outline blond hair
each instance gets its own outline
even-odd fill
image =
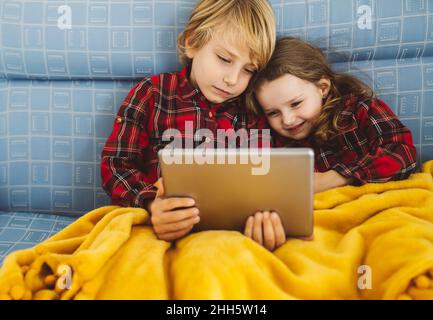
[[[343,102],[347,99],[355,96],[360,100],[371,99],[375,97],[374,91],[367,85],[360,80],[348,74],[334,72],[331,68],[324,54],[319,48],[315,47],[304,41],[293,37],[284,37],[277,40],[275,50],[270,60],[265,69],[255,75],[251,81],[246,94],[246,100],[247,108],[256,113],[261,113],[262,109],[255,96],[255,94],[265,82],[269,82],[277,79],[286,74],[289,74],[306,81],[316,84],[323,78],[329,79],[331,84],[327,97],[323,100],[321,113],[316,123],[316,128],[314,134],[317,142],[322,143],[339,133],[344,128],[340,126],[340,115],[343,108]]]
[[[206,45],[217,32],[223,32],[224,35],[231,36],[233,40],[246,46],[250,49],[250,58],[256,61],[259,70],[263,68],[269,60],[275,47],[276,35],[276,27],[275,20],[272,8],[267,0],[200,0],[193,11],[185,28],[178,38],[177,42],[180,58],[185,64],[191,60],[186,56],[186,46],[193,49],[199,49]]]

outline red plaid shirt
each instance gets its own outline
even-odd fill
[[[280,136],[275,138],[275,146],[280,147],[286,146],[299,147],[311,147],[315,153],[315,171],[324,172],[333,169],[346,178],[355,178],[355,184],[382,182],[407,178],[416,168],[416,149],[413,144],[412,136],[410,130],[404,126],[392,111],[383,101],[375,99],[367,101],[359,101],[355,96],[345,101],[345,107],[341,114],[341,119],[344,130],[323,145],[315,145],[314,141],[312,136],[305,141],[291,141]]]
[[[116,205],[136,207],[144,207],[146,201],[155,197],[156,191],[154,184],[160,175],[157,152],[172,141],[163,141],[163,133],[168,129],[178,129],[177,138],[187,139],[195,147],[203,144],[204,136],[199,137],[199,141],[193,141],[198,138],[197,129],[209,129],[215,139],[206,140],[211,147],[218,146],[228,147],[227,140],[219,140],[217,130],[224,129],[233,135],[242,128],[247,135],[237,139],[236,147],[246,142],[251,143],[255,139],[258,146],[262,147],[262,134],[259,130],[256,135],[249,135],[256,132],[249,129],[266,129],[268,126],[265,119],[247,112],[242,99],[237,98],[221,104],[210,104],[198,89],[193,88],[188,80],[188,68],[186,67],[178,73],[167,73],[145,78],[133,87],[121,105],[114,122],[113,130],[107,140],[101,155],[101,171],[102,187],[112,199],[112,204]],[[188,130],[187,122],[192,129]],[[247,141],[243,138],[252,138]]]

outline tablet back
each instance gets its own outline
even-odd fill
[[[313,185],[314,155],[313,150],[305,148],[276,148],[274,149],[206,149],[205,154],[203,149],[163,149],[159,151],[159,160],[165,188],[166,196],[180,197],[185,196],[194,198],[200,211],[200,222],[193,227],[195,231],[215,229],[237,230],[243,232],[247,217],[253,214],[258,210],[272,210],[278,212],[282,220],[287,236],[308,236],[312,234],[313,228]]]

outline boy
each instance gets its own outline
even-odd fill
[[[102,152],[101,175],[103,188],[112,197],[112,204],[124,206],[141,207],[147,209],[150,214],[153,228],[158,238],[162,240],[174,240],[186,235],[199,220],[198,211],[191,198],[162,198],[162,188],[157,189],[154,185],[159,175],[157,152],[170,142],[163,139],[164,132],[169,129],[175,129],[182,134],[183,140],[196,138],[187,134],[192,125],[194,130],[209,129],[216,138],[217,129],[234,130],[247,129],[260,129],[266,127],[266,122],[247,112],[242,101],[239,97],[245,90],[253,74],[267,63],[274,49],[276,35],[274,18],[272,9],[266,0],[200,0],[194,10],[183,33],[179,36],[178,45],[182,60],[186,61],[186,66],[177,74],[167,73],[145,78],[132,89],[122,104],[117,114],[112,132],[109,136]],[[202,142],[193,140],[194,145]]]

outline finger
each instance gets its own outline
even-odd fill
[[[200,220],[200,218],[201,217],[197,216],[178,222],[166,224],[154,225],[154,227],[155,231],[159,234],[166,233],[176,232],[183,229],[187,228],[193,225],[198,223]]]
[[[274,227],[271,221],[270,216],[270,212],[266,211],[265,210],[263,217],[263,224],[264,242],[264,246],[269,250],[274,250],[276,241],[275,236]]]
[[[163,182],[163,178],[162,177],[158,179],[158,180],[155,184],[155,185],[157,188],[157,190],[156,197],[159,198],[163,197],[165,193]]]
[[[253,216],[249,216],[246,222],[244,233],[244,235],[250,238],[252,238],[252,236],[253,224],[254,220]]]
[[[314,239],[314,234],[312,234],[312,235],[304,237],[299,237],[298,239],[306,241],[313,241]]]
[[[253,234],[253,239],[260,244],[263,245],[262,226],[262,222],[263,216],[261,212],[257,212],[254,217]]]
[[[172,241],[180,238],[184,236],[190,232],[192,230],[193,226],[193,225],[190,226],[184,229],[173,232],[165,233],[161,234],[157,234],[157,238],[161,240],[170,241]]]
[[[178,208],[187,208],[192,206],[196,204],[195,203],[194,199],[186,197],[181,198],[179,197],[174,197],[172,198],[162,199],[158,204],[158,208],[160,212],[164,212],[176,210],[174,209]]]
[[[198,208],[194,207],[191,208],[178,210],[165,212],[160,213],[153,216],[152,217],[152,223],[155,224],[165,224],[179,222],[186,219],[197,216],[199,212]]]
[[[279,216],[276,212],[272,212],[271,216],[271,220],[274,228],[275,236],[275,244],[277,248],[286,242],[286,238],[285,231],[282,224],[281,220]]]

